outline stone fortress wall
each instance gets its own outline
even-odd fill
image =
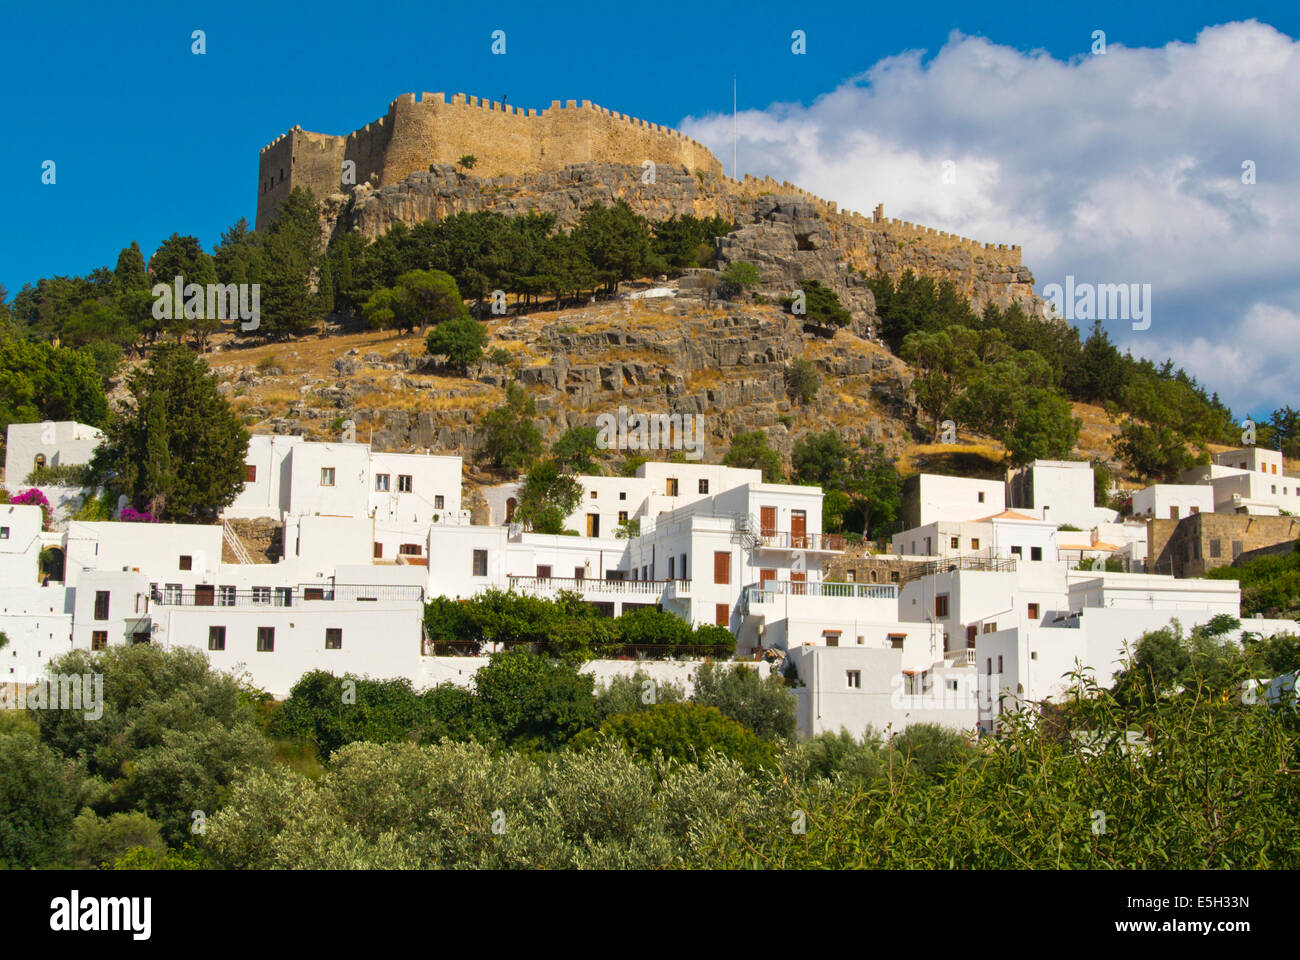
[[[296,126],[260,150],[256,229],[263,229],[294,186],[307,186],[318,199],[350,190],[342,181],[345,161],[353,161],[355,183],[381,187],[398,183],[436,163],[453,164],[465,154],[477,157],[472,175],[485,178],[524,175],[580,163],[610,163],[640,166],[647,160],[684,169],[720,183],[726,192],[750,200],[764,195],[799,196],[813,204],[837,244],[853,262],[868,255],[868,247],[882,234],[901,245],[915,244],[938,253],[960,250],[1007,267],[1021,267],[1020,245],[984,243],[922,225],[884,217],[881,204],[868,216],[845,210],[790,183],[746,175],[742,181],[723,175],[721,163],[705,146],[674,129],[611,111],[586,101],[556,101],[540,112],[455,93],[449,102],[443,93],[406,93],[392,102],[386,115],[345,136],[312,133]]]

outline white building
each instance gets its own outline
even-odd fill
[[[975,521],[1004,511],[1006,507],[1006,483],[999,481],[926,474],[920,474],[905,481],[903,490],[902,519],[909,528],[922,527],[938,521]]]
[[[1214,512],[1214,489],[1207,485],[1181,484],[1155,484],[1134,492],[1132,500],[1134,516],[1164,519],[1176,519],[1202,512]]]
[[[1092,465],[1086,461],[1061,461],[1040,459],[1013,473],[1007,482],[1008,506],[1018,512],[1031,514],[1059,525],[1068,525],[1090,530],[1098,524],[1114,521],[1117,512],[1094,504],[1095,486]]]
[[[72,421],[47,421],[38,423],[11,423],[7,429],[5,459],[5,485],[12,491],[26,487],[26,477],[39,467],[82,465],[89,463],[95,450],[104,439],[102,432],[95,428]]]

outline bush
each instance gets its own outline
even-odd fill
[[[684,763],[700,763],[708,761],[712,753],[720,753],[752,773],[775,764],[774,747],[715,708],[692,703],[661,703],[636,712],[611,717],[600,726],[600,734],[623,744],[635,756],[647,761],[655,761],[659,757]],[[574,742],[579,748],[599,741],[591,730]]]
[[[696,673],[693,700],[698,704],[715,707],[764,739],[794,738],[796,726],[796,701],[780,677],[771,674],[766,680],[761,678],[756,669],[743,666],[731,667],[705,662]]]

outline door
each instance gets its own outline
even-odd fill
[[[195,606],[214,606],[215,589],[213,585],[196,585],[195,590]]]
[[[791,572],[791,595],[804,595],[806,592],[806,572]]]
[[[324,589],[321,587],[306,587],[303,591],[303,600],[324,600]]]
[[[977,625],[971,625],[967,627],[966,645],[968,649],[972,649],[976,647],[977,629]]]
[[[714,553],[714,584],[729,584],[730,558],[730,552],[719,551]]]
[[[600,525],[600,518],[599,514],[586,514],[587,537],[599,537]]]
[[[767,537],[773,536],[776,532],[776,508],[773,506],[762,506],[760,509],[760,531],[762,536]]]
[[[550,579],[552,575],[552,569],[550,565],[538,565],[536,568],[536,577],[540,579]]]
[[[764,584],[768,581],[773,581],[777,579],[777,571],[773,568],[765,568],[760,570],[760,584]]]
[[[807,549],[807,527],[805,511],[796,510],[791,512],[791,546],[798,549]]]

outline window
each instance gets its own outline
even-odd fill
[[[890,580],[893,584],[899,582],[899,571],[892,571],[890,574]]]
[[[675,478],[668,478],[666,482],[666,495],[670,497],[674,497],[678,496],[678,480]]]
[[[94,620],[105,620],[109,619],[110,602],[110,595],[109,591],[96,591],[95,595],[94,610]]]
[[[978,503],[985,503],[985,493],[982,491],[978,493]]]
[[[954,536],[950,538],[950,545],[951,549],[959,549],[959,537]]]
[[[383,545],[379,542],[373,542],[373,559],[382,559],[383,555]]]
[[[256,648],[258,652],[273,652],[274,648],[274,640],[275,628],[262,626],[257,628],[257,641]]]
[[[218,605],[227,607],[235,605],[236,597],[236,588],[232,585],[223,585],[218,588],[218,595],[217,599]]]
[[[409,493],[413,491],[413,475],[398,475],[398,492],[405,493]]]
[[[473,554],[472,576],[487,577],[488,555],[487,550],[481,549],[474,549]]]
[[[852,570],[848,570],[846,573],[846,582],[851,583],[856,582],[856,572]]]
[[[991,633],[997,631],[997,621],[990,621],[983,624],[983,633]]]
[[[837,630],[828,630],[823,632],[823,639],[827,647],[838,647],[841,631]]]
[[[536,577],[540,579],[550,579],[552,576],[552,567],[549,565],[537,565],[536,570]]]
[[[0,540],[5,540],[9,539],[10,533],[10,527],[4,526],[0,528]]]
[[[1012,546],[1010,549],[1011,554],[1016,557],[1022,557],[1022,548],[1019,546]]]
[[[946,618],[949,614],[949,594],[938,594],[935,599],[935,618]]]
[[[1001,675],[1003,672],[1003,656],[999,655],[997,659],[998,674]]]
[[[626,500],[626,492],[624,491],[620,491],[619,494],[619,500]]]
[[[192,556],[188,555],[181,555],[179,558],[179,569],[183,571],[188,571],[192,570]]]
[[[384,473],[375,475],[375,490],[378,492],[388,492],[390,489],[390,474]]]
[[[253,464],[245,464],[245,483],[252,483],[256,481],[256,466]]]
[[[1031,651],[1031,660],[1036,660],[1037,658],[1037,652],[1035,651]]]
[[[680,555],[680,576],[683,580],[687,579],[687,555],[684,553]]]
[[[254,586],[252,589],[252,602],[255,604],[270,604],[271,600],[271,588],[267,586]]]
[[[406,543],[399,546],[399,554],[406,556],[422,556],[422,545],[417,543]]]
[[[590,499],[597,499],[597,492],[596,490],[592,490],[591,492],[590,490]]]
[[[585,567],[579,566],[575,566],[574,571],[574,580],[585,580]]]
[[[618,511],[618,524],[621,525],[626,524],[628,519],[628,511]]]
[[[324,487],[333,487],[335,484],[335,468],[331,467],[322,467],[321,474],[320,485]]]
[[[1200,510],[1199,506],[1190,506],[1190,512],[1193,516],[1199,514]]]
[[[1271,493],[1276,495],[1277,491],[1277,486],[1274,484],[1275,485],[1271,485]]]
[[[1028,603],[1028,617],[1032,620],[1038,620],[1040,616],[1040,607],[1038,603]]]
[[[434,509],[445,509],[445,499],[444,495],[435,495],[434,500]]]
[[[1221,542],[1218,538],[1209,540],[1209,556],[1212,558],[1217,558],[1221,557]]]
[[[181,584],[172,583],[164,584],[164,602],[168,604],[179,604],[183,602],[183,588]]]
[[[714,584],[730,584],[730,553],[723,551],[715,551],[714,556]]]
[[[905,634],[897,633],[892,633],[888,635],[889,642],[892,649],[902,650],[904,645]]]
[[[706,479],[700,479],[698,482],[698,492],[701,494],[707,494],[709,491],[709,481]]]
[[[851,689],[861,689],[861,672],[858,670],[848,670],[846,674],[847,687]]]
[[[1035,546],[1031,548],[1031,561],[1042,561],[1042,548]]]
[[[971,538],[971,550],[978,550],[980,547],[980,540],[977,538]]]
[[[93,631],[91,637],[91,651],[100,651],[106,649],[107,643],[107,631]]]
[[[1179,507],[1175,505],[1170,505],[1170,519],[1179,519]]]
[[[327,628],[325,632],[325,649],[330,650],[339,650],[342,646],[342,628]]]
[[[1243,551],[1243,542],[1235,539],[1232,543],[1233,560],[1234,560],[1240,556]]]
[[[675,579],[675,558],[670,556],[668,560],[668,579],[672,580]]]
[[[725,628],[729,626],[729,605],[725,603],[720,603],[715,605],[715,625]]]
[[[221,626],[214,625],[209,626],[208,637],[208,649],[212,651],[224,651],[226,646],[226,626]]]

